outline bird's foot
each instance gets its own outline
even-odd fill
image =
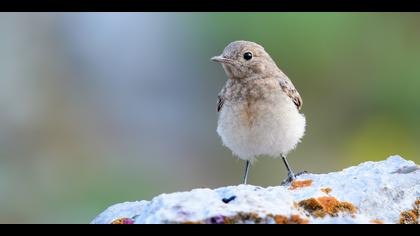
[[[294,181],[296,178],[295,174],[292,172],[290,172],[289,171],[288,176],[285,180],[284,179],[281,183],[282,186],[287,185]]]
[[[310,172],[306,171],[303,171],[299,172],[295,174],[293,172],[289,172],[287,178],[281,182],[281,186],[283,186],[291,184],[296,178],[296,177],[304,174],[308,174]]]

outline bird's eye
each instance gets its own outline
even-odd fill
[[[251,52],[245,52],[243,56],[245,60],[251,60],[253,56]]]

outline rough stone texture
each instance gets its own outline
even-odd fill
[[[381,223],[419,223],[420,193],[420,167],[413,162],[405,160],[398,156],[391,156],[387,160],[378,162],[368,162],[336,172],[325,174],[308,174],[299,176],[298,181],[290,186],[261,187],[249,185],[228,186],[216,189],[195,189],[189,192],[179,192],[168,194],[162,194],[149,201],[129,202],[113,205],[94,219],[91,223],[100,224],[113,224],[174,223],[197,224],[207,223],[218,224],[245,223],[368,223],[376,224]]]

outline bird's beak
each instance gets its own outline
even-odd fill
[[[233,62],[232,60],[224,57],[220,55],[219,56],[215,56],[211,58],[212,61],[222,63],[232,64]]]

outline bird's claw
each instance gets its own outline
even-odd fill
[[[302,171],[295,174],[293,173],[288,173],[288,177],[284,180],[281,182],[281,186],[287,185],[292,183],[296,178],[296,177],[304,174],[308,174],[310,172],[306,171]]]

